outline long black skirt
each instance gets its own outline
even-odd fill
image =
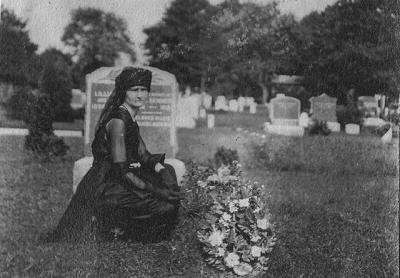
[[[54,231],[48,234],[47,241],[57,241],[61,240],[72,241],[90,240],[94,238],[101,239],[112,239],[116,237],[142,241],[155,241],[167,238],[177,222],[179,203],[174,204],[157,199],[149,192],[135,188],[129,189],[110,179],[111,165],[110,161],[102,161],[94,164],[81,181],[66,210]],[[141,169],[140,178],[157,186],[162,186],[162,181],[159,175],[153,171]],[[172,166],[166,164],[165,166],[176,179],[176,175]],[[179,190],[177,184],[174,190]]]

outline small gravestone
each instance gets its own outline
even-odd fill
[[[196,124],[196,122],[194,118],[193,117],[191,109],[192,109],[191,105],[190,96],[183,96],[178,99],[176,121],[175,120],[176,127],[183,128],[195,128]]]
[[[210,113],[207,117],[207,126],[209,129],[213,129],[215,126],[215,115],[211,114]]]
[[[207,116],[206,109],[202,107],[201,109],[200,107],[200,110],[199,115],[201,119],[205,119]]]
[[[304,127],[300,126],[299,127],[300,106],[300,101],[297,99],[292,97],[288,97],[283,97],[275,98],[270,101],[269,109],[270,114],[269,116],[271,120],[272,124],[266,126],[266,131],[272,133],[291,136],[304,136]]]
[[[244,110],[245,105],[246,103],[246,99],[243,97],[239,97],[238,100],[238,110],[239,112],[243,112]]]
[[[229,110],[232,112],[238,112],[238,104],[237,100],[233,100],[235,99],[229,101]]]
[[[357,124],[346,124],[345,127],[345,131],[347,134],[356,135],[360,134],[360,126]]]
[[[300,102],[297,98],[289,97],[284,96],[286,97],[281,97],[272,99],[270,103],[271,110],[270,111],[270,118],[273,124],[293,125],[294,126],[298,125],[299,121],[300,109]]]
[[[218,96],[215,103],[215,110],[219,110],[228,111],[228,107],[225,96]]]
[[[202,94],[202,105],[204,108],[208,110],[211,109],[212,105],[212,96],[204,92]]]
[[[312,118],[315,120],[320,121],[333,122],[337,122],[336,111],[336,106],[337,98],[331,97],[326,94],[322,94],[321,96],[315,97],[310,98],[311,108],[313,113],[312,114]]]
[[[379,112],[378,114],[379,107],[378,100],[373,96],[359,96],[358,99],[360,106],[360,107],[364,112],[364,116],[367,117],[374,117],[378,116]]]
[[[84,108],[86,99],[85,95],[78,89],[72,89],[71,92],[71,100],[70,105],[72,109],[77,109]]]
[[[340,132],[341,128],[340,123],[336,122],[327,122],[327,127],[333,132]]]
[[[257,104],[254,102],[250,104],[250,106],[249,110],[250,114],[256,114],[257,110]]]
[[[178,180],[182,180],[182,176],[185,171],[184,165],[181,161],[174,159],[175,155],[178,150],[175,119],[176,117],[178,93],[178,84],[174,75],[156,68],[150,67],[142,67],[151,71],[152,75],[151,90],[149,96],[149,100],[137,115],[136,119],[140,128],[140,132],[148,150],[152,153],[165,153],[169,158],[165,161],[174,167],[177,174]],[[102,110],[115,85],[115,79],[123,69],[122,67],[103,67],[86,76],[87,99],[86,104],[85,126],[84,149],[85,157],[75,162],[73,176],[73,189],[77,186],[84,175],[90,167],[93,160],[91,149],[91,144],[94,138],[95,126]]]
[[[310,120],[309,116],[306,112],[302,112],[300,115],[299,120],[299,125],[305,128],[309,126],[310,122]]]
[[[246,101],[245,104],[246,106],[250,106],[251,104],[255,102],[255,99],[252,97],[246,97]]]

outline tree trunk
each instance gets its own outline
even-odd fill
[[[269,92],[267,86],[264,84],[259,84],[262,89],[262,104],[268,103],[267,102],[269,96]]]

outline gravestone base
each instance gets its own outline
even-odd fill
[[[77,187],[80,182],[84,176],[91,167],[93,162],[93,157],[91,156],[87,156],[75,161],[73,169],[73,193],[75,193]],[[165,159],[165,163],[171,165],[175,170],[177,176],[178,184],[179,185],[180,185],[183,179],[183,177],[186,171],[185,164],[181,161],[177,159]]]
[[[345,127],[345,132],[348,134],[355,135],[359,135],[360,133],[360,126],[357,124],[346,124]]]
[[[327,127],[333,132],[340,132],[341,128],[340,124],[337,122],[327,122]]]
[[[269,133],[288,136],[293,136],[300,137],[304,136],[304,127],[300,126],[288,125],[281,125],[271,124],[267,122],[265,125],[265,131]]]
[[[364,118],[363,123],[364,127],[365,126],[379,127],[385,125],[386,123],[383,119],[376,117],[370,117],[368,118]]]

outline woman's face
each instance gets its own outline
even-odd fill
[[[133,86],[127,90],[126,95],[125,103],[129,105],[134,108],[138,108],[142,106],[147,100],[149,92],[145,86]]]

